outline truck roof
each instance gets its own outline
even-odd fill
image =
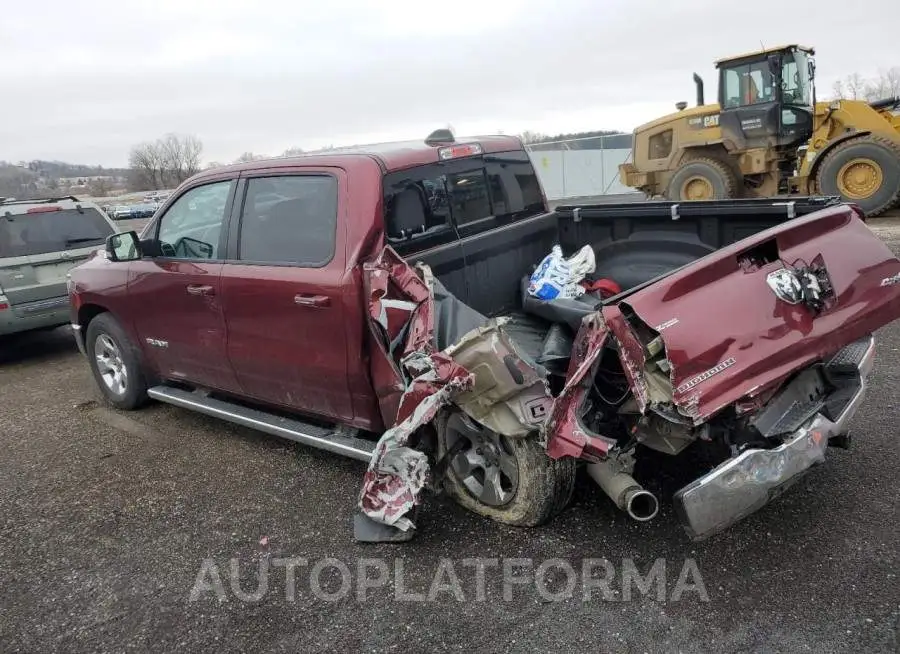
[[[386,173],[392,172],[412,167],[441,161],[439,152],[442,148],[479,144],[483,153],[493,153],[524,149],[519,137],[496,135],[490,136],[456,137],[453,141],[436,141],[416,140],[354,146],[318,153],[311,153],[288,157],[277,157],[230,165],[198,173],[194,179],[210,176],[220,176],[223,172],[248,171],[278,167],[305,166],[339,166],[357,161],[362,157],[375,159]]]

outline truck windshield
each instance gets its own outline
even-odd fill
[[[27,214],[0,216],[0,258],[36,255],[86,247],[102,244],[113,230],[97,209],[83,208],[81,212],[76,209],[70,209]]]
[[[784,103],[805,106],[812,106],[812,99],[809,58],[804,52],[797,51],[784,55],[782,71],[782,84]]]
[[[453,223],[460,226],[490,218],[520,218],[544,212],[544,202],[538,179],[527,153],[520,150],[467,158],[445,163],[422,166],[386,176],[384,184],[387,232],[390,239],[403,240],[419,235],[452,228]]]

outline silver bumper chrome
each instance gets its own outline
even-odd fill
[[[770,450],[756,449],[748,450],[718,466],[707,474],[681,489],[675,495],[674,502],[675,508],[688,534],[695,540],[701,540],[721,531],[754,512],[779,495],[812,467],[823,462],[830,438],[848,433],[849,422],[863,402],[867,386],[867,379],[874,365],[874,338],[870,337],[864,354],[857,364],[860,381],[859,388],[839,416],[833,421],[819,413],[789,437],[778,447]]]

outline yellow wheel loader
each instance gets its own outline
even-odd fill
[[[683,101],[676,105],[678,111],[636,128],[631,162],[619,166],[620,181],[653,197],[663,196],[671,200],[694,200],[801,195],[837,195],[859,206],[869,216],[877,215],[900,203],[900,97],[871,102],[851,100],[816,102],[814,50],[800,45],[786,45],[716,61],[719,79],[719,104],[704,105],[703,80],[694,73],[698,105],[689,109]]]

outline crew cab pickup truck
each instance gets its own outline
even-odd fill
[[[141,233],[116,233],[96,256],[73,271],[69,283],[73,329],[100,389],[116,408],[136,409],[152,398],[370,463],[359,496],[356,536],[366,540],[402,540],[413,534],[415,510],[426,490],[447,491],[465,507],[507,524],[541,525],[567,506],[578,467],[584,467],[617,505],[638,521],[656,516],[659,499],[634,478],[635,461],[658,452],[677,457],[700,451],[711,460],[707,471],[674,495],[675,508],[691,538],[706,538],[756,510],[822,459],[828,445],[848,445],[848,423],[862,400],[874,358],[874,330],[900,317],[900,262],[869,229],[859,208],[827,199],[562,206],[551,212],[522,142],[509,136],[461,139],[439,132],[424,140],[243,164],[202,172],[179,187]],[[596,260],[581,296],[539,300],[529,291],[529,275],[556,244],[568,255],[588,245]]]

